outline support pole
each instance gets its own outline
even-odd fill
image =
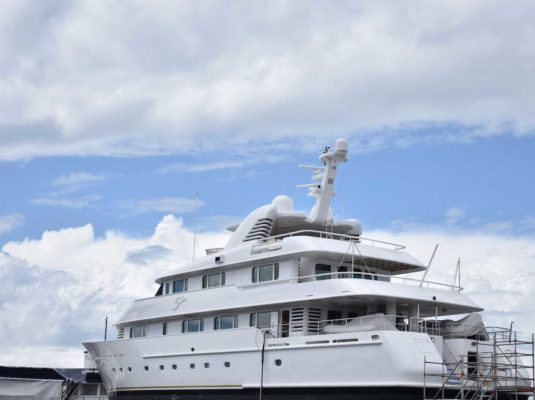
[[[107,339],[107,332],[108,322],[108,318],[106,315],[105,320],[105,325],[104,340],[105,342]]]
[[[420,283],[419,287],[422,287],[426,277],[428,273],[433,260],[439,245],[438,243],[437,243],[431,257],[427,267]]]

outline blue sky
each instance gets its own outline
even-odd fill
[[[104,316],[110,316],[110,326],[134,299],[154,294],[156,277],[169,274],[193,257],[193,230],[197,227],[197,257],[207,248],[223,246],[229,235],[223,229],[282,192],[293,197],[296,209],[308,211],[314,202],[294,185],[311,182],[309,171],[296,168],[301,163],[314,164],[323,148],[342,136],[350,142],[350,161],[339,170],[333,207],[336,217],[357,218],[363,222],[364,235],[406,244],[408,252],[425,263],[436,243],[441,244],[428,278],[449,283],[458,257],[462,258],[466,293],[487,310],[484,319],[492,325],[509,325],[511,317],[522,331],[535,331],[535,313],[527,304],[535,304],[535,111],[534,3],[530,0],[506,1],[471,0],[386,2],[374,0],[308,1],[123,1],[119,2],[83,0],[50,2],[3,0],[0,11],[0,365],[81,366],[81,341],[100,339]]]
[[[43,231],[91,223],[99,235],[110,229],[123,231],[133,235],[148,235],[163,215],[174,212],[183,216],[186,226],[192,227],[196,222],[201,230],[219,230],[242,217],[259,205],[269,202],[276,194],[284,193],[293,197],[297,208],[307,211],[313,203],[304,190],[296,189],[294,185],[309,182],[308,171],[297,168],[299,163],[315,163],[321,148],[315,152],[290,152],[282,148],[280,152],[270,154],[270,161],[253,161],[245,155],[211,153],[192,156],[102,157],[46,157],[16,162],[1,162],[0,175],[7,190],[3,194],[0,215],[17,214],[24,218],[13,230],[2,235],[3,241],[39,238]],[[496,228],[515,234],[535,229],[535,223],[529,222],[535,215],[535,189],[531,176],[535,168],[535,137],[500,136],[467,142],[424,142],[403,147],[395,145],[363,152],[351,147],[350,161],[339,171],[337,195],[333,203],[336,215],[359,218],[367,229],[400,227],[404,224],[444,224],[446,210],[457,209],[464,213],[457,223],[467,228],[476,229],[495,223],[504,223]],[[137,208],[139,202],[170,198],[170,204]],[[197,190],[201,206],[176,205],[177,199],[197,200]],[[209,170],[189,171],[203,165]],[[324,144],[333,144],[333,139]]]

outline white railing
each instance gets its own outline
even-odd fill
[[[306,336],[358,332],[395,331],[428,333],[430,335],[440,335],[440,320],[425,319],[421,317],[414,317],[408,318],[401,315],[386,315],[380,313],[370,315],[352,318],[314,321],[305,320],[292,322],[284,324],[275,324],[264,327],[258,327],[263,331],[269,331],[270,336],[275,337],[285,337],[301,333]]]
[[[336,240],[349,241],[357,243],[361,243],[362,241],[369,242],[373,246],[382,246],[399,250],[405,249],[405,246],[389,242],[368,238],[344,234],[313,230],[301,230],[292,232],[268,237],[262,240],[263,242],[268,243],[283,240],[284,238],[298,236],[309,236]]]
[[[238,285],[238,289],[245,289],[254,287],[265,286],[280,283],[295,283],[308,282],[317,280],[340,279],[361,279],[402,284],[407,285],[428,288],[433,288],[441,290],[446,290],[454,292],[460,292],[464,289],[461,286],[431,281],[425,281],[422,283],[421,279],[415,278],[397,276],[363,272],[335,272],[333,273],[329,273],[309,275],[276,280],[272,281],[260,282],[242,285]]]

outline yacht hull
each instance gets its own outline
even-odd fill
[[[420,400],[424,399],[423,388],[413,387],[373,387],[366,388],[344,387],[319,387],[315,388],[265,388],[262,392],[262,399],[267,400]],[[260,395],[259,389],[219,390],[197,390],[165,391],[148,390],[144,391],[120,392],[109,398],[123,400],[231,400],[239,399],[246,400],[258,400]],[[517,395],[500,393],[500,399],[509,400],[528,400],[529,395]],[[444,393],[444,398],[454,398],[458,394],[458,390]],[[433,393],[427,388],[427,397],[433,397]]]

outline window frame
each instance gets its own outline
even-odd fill
[[[268,328],[272,326],[272,311],[264,311],[262,312],[255,312],[251,313],[249,319],[249,323],[250,327],[256,327],[261,329]],[[269,314],[269,324],[260,326],[259,324],[258,326],[258,315],[261,314]]]
[[[192,318],[194,319],[184,320],[182,322],[182,333],[195,333],[204,331],[204,319],[202,318]],[[199,321],[199,329],[197,330],[190,330],[190,324],[194,321]]]
[[[225,271],[220,271],[222,272],[219,272],[203,275],[202,280],[202,289],[217,287],[225,286]],[[210,285],[210,277],[216,276],[219,275],[218,284],[214,285]]]
[[[182,278],[184,279],[179,279],[172,281],[172,293],[180,293],[187,292],[188,290],[188,279],[186,278]],[[184,290],[178,291],[180,290],[175,290],[178,282],[182,282],[182,289]]]
[[[213,329],[216,330],[220,330],[233,329],[238,328],[238,315],[226,315],[222,316],[218,316],[214,318],[214,324]],[[227,327],[223,328],[222,319],[224,318],[232,318],[232,327]]]
[[[252,283],[260,283],[265,282],[274,281],[279,279],[279,263],[273,263],[269,264],[259,265],[252,268]],[[261,268],[271,267],[271,278],[269,279],[264,279],[262,280],[260,279],[261,275]]]
[[[138,326],[134,326],[130,327],[130,338],[136,338],[145,337],[145,326],[143,325],[136,325]],[[138,332],[138,329],[141,329],[141,335],[137,335],[136,332]]]

